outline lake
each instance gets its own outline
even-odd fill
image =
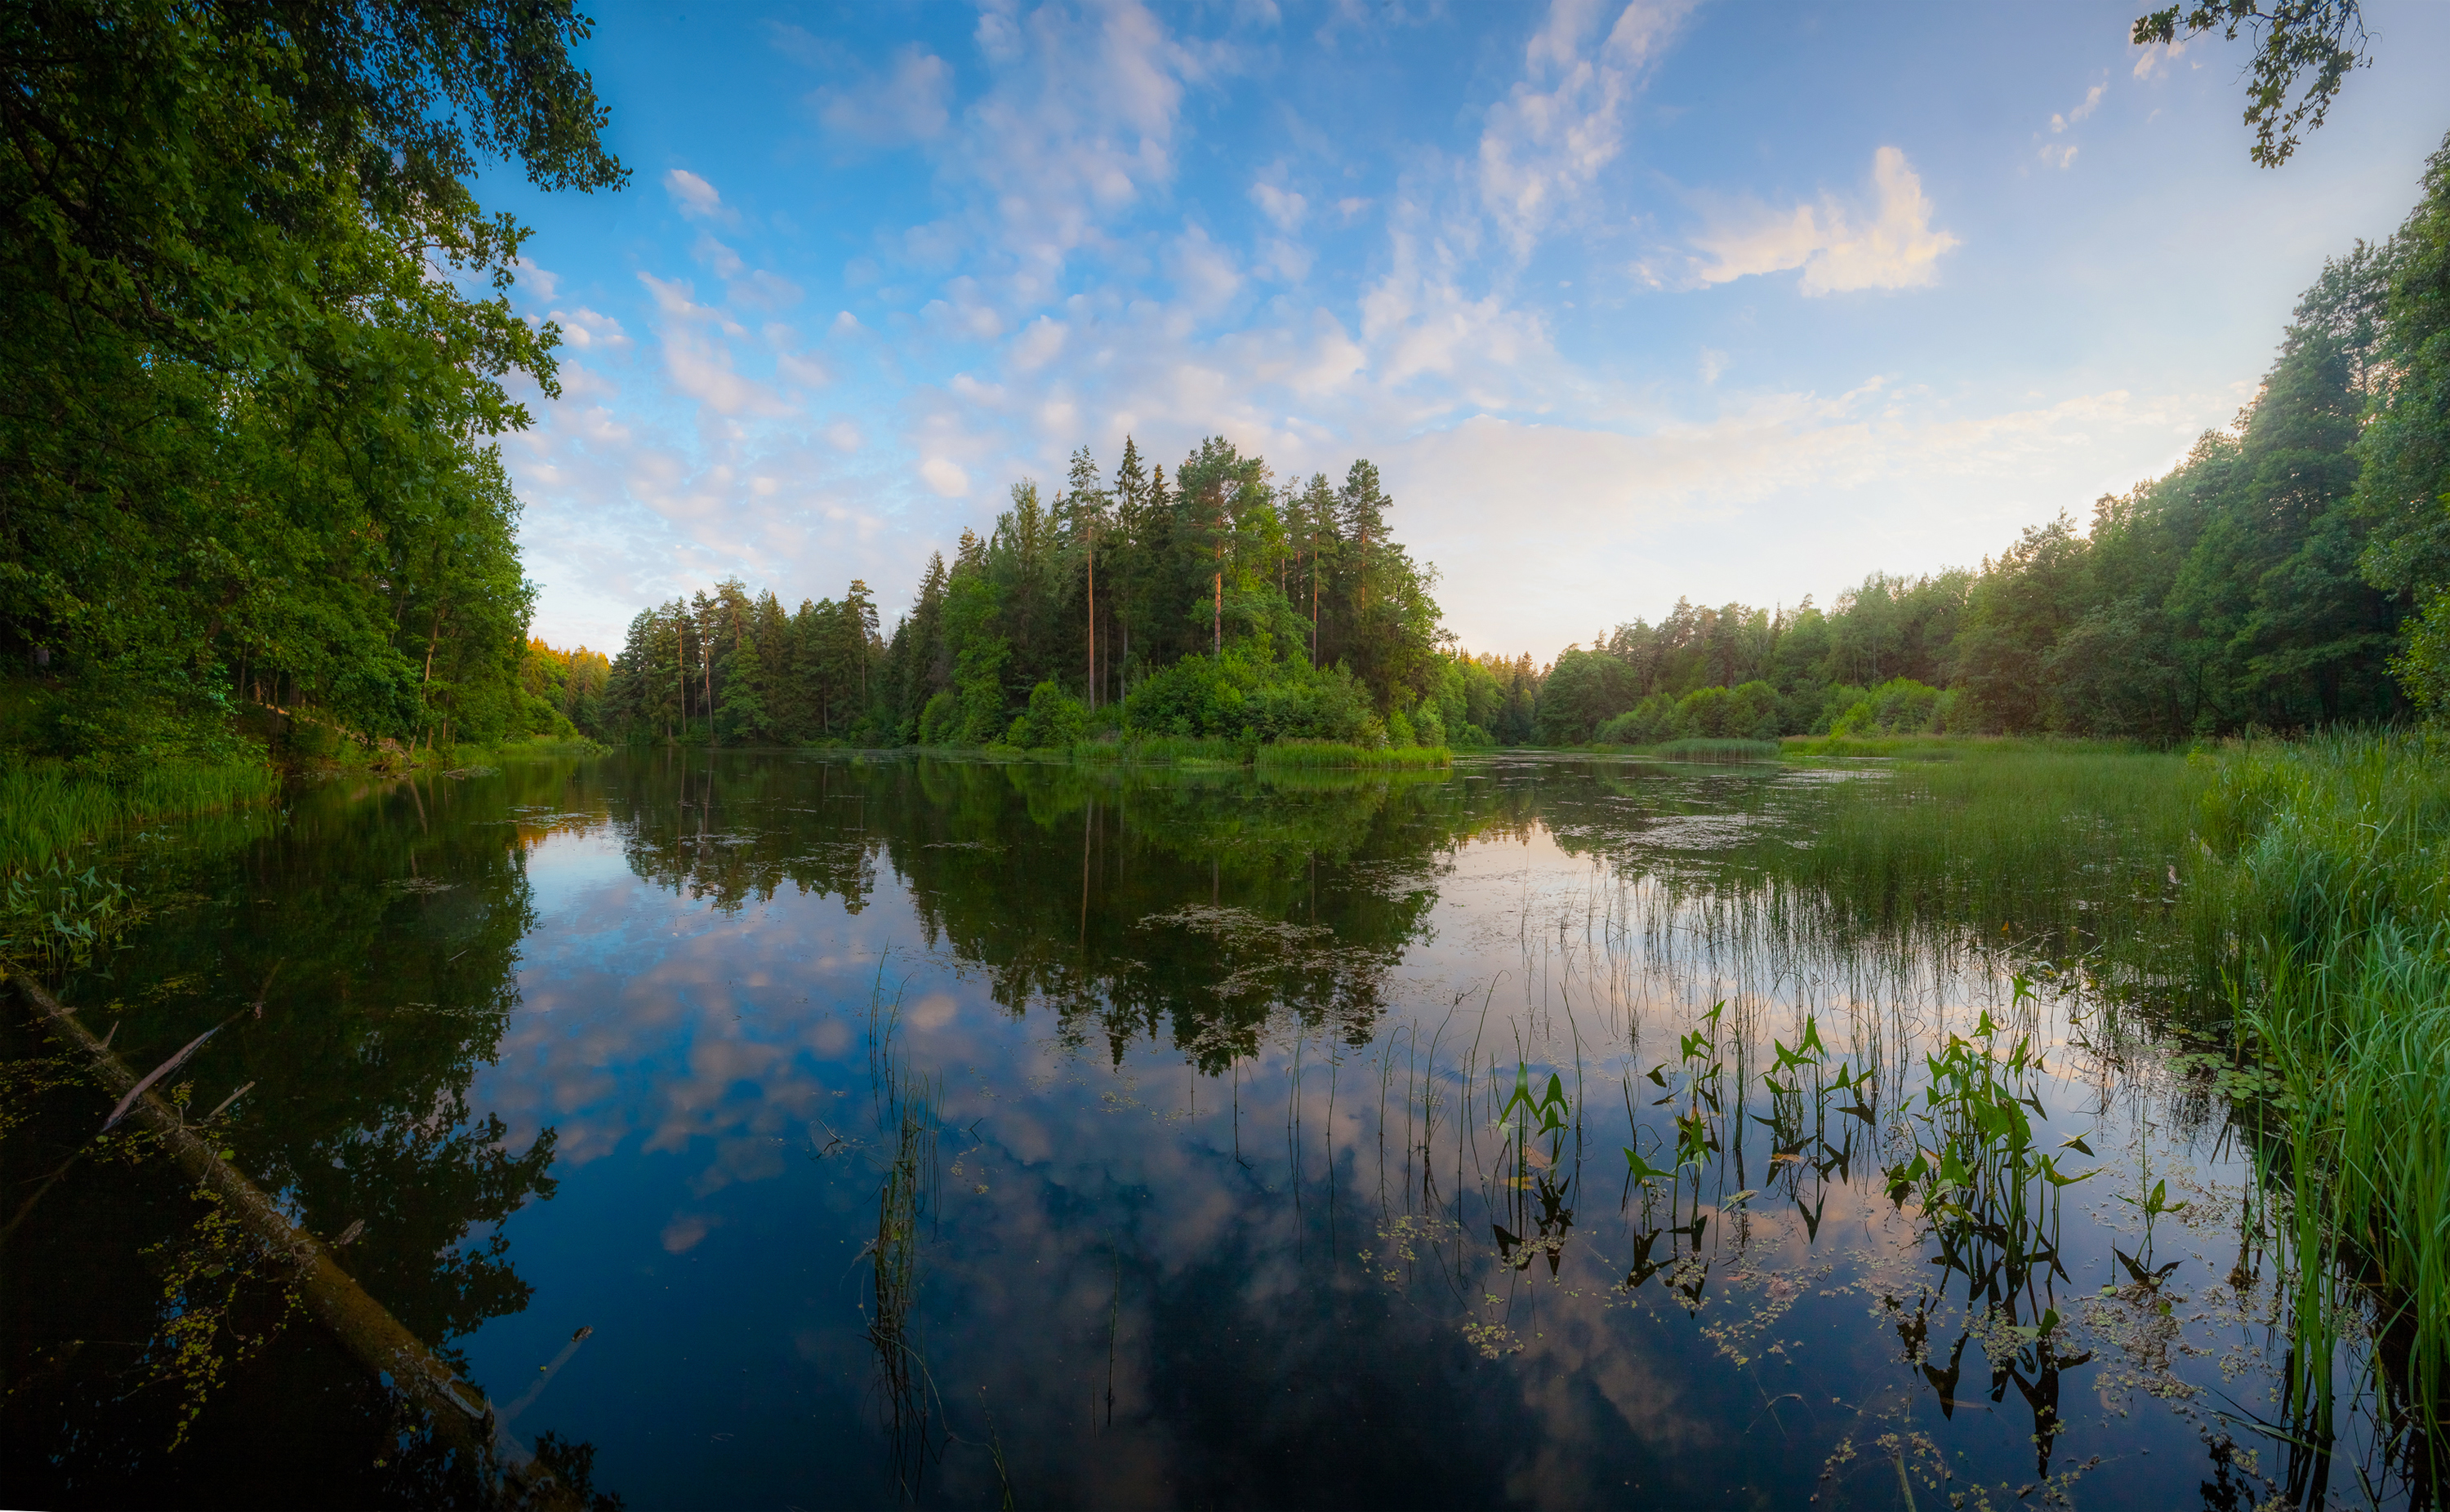
[[[1942,918],[1792,880],[1833,791],[1893,781],[1878,764],[1712,766],[1508,753],[1405,775],[1084,766],[1017,761],[662,751],[295,789],[282,812],[160,827],[126,853],[151,917],[62,995],[140,1071],[228,1019],[175,1077],[193,1119],[218,1105],[229,1158],[340,1250],[341,1265],[489,1397],[506,1431],[637,1508],[946,1506],[2033,1505],[2223,1508],[2352,1495],[2374,1448],[2343,1363],[2339,1459],[2308,1452],[2290,1356],[2286,1260],[2230,1104],[2254,1079],[2177,1031],[2151,980],[2089,968],[2090,940],[2014,917]],[[262,1281],[228,1291],[218,1374],[145,1340],[204,1286],[177,1254],[217,1241],[158,1169],[97,1159],[58,1182],[9,1244],[11,1483],[49,1503],[420,1502],[436,1483],[381,1393]],[[48,1089],[34,1132],[7,1141],[12,1192],[50,1172],[101,1109],[90,1089]],[[2032,898],[2087,907],[2104,877],[2032,876]],[[187,1401],[200,1409],[177,1454],[164,1441]]]

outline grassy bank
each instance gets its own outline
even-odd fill
[[[0,772],[0,872],[33,868],[103,837],[114,828],[160,819],[227,809],[268,799],[278,792],[281,777],[267,766],[243,763],[213,766],[167,765],[128,782],[114,782],[52,764],[27,764]]]
[[[2450,1387],[2450,738],[2438,733],[2350,734],[2245,747],[2225,757],[2202,808],[2207,843],[2231,872],[2230,914],[2245,952],[2238,979],[2248,1038],[2281,1072],[2288,1095],[2265,1115],[2285,1167],[2276,1172],[2303,1216],[2345,1246],[2358,1299],[2374,1309],[2384,1341],[2404,1353],[2402,1388],[2436,1436],[2444,1428],[2445,1387]],[[2323,1295],[2305,1295],[2299,1307],[2324,1316]]]

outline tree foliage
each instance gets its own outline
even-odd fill
[[[855,581],[844,602],[805,603],[787,615],[769,591],[751,601],[739,582],[640,614],[612,667],[604,704],[607,727],[633,737],[776,743],[1061,746],[1099,729],[1253,741],[1299,737],[1376,743],[1488,741],[1504,701],[1489,671],[1443,647],[1432,571],[1414,563],[1386,524],[1393,506],[1372,463],[1355,461],[1339,488],[1322,475],[1280,486],[1265,461],[1212,436],[1172,474],[1145,463],[1132,439],[1110,478],[1082,447],[1051,500],[1034,480],[1016,483],[987,535],[964,532],[950,561],[933,556],[910,609],[884,637],[867,587]]]
[[[522,0],[350,5],[31,0],[0,14],[0,355],[12,378],[0,398],[0,650],[34,675],[10,700],[10,745],[108,766],[232,745],[240,706],[317,715],[371,736],[485,739],[529,727],[540,716],[518,681],[532,589],[518,571],[514,500],[493,438],[528,421],[504,384],[519,372],[553,395],[554,330],[516,320],[505,297],[526,231],[479,208],[464,183],[483,157],[513,157],[544,188],[614,187],[624,175],[597,140],[604,111],[567,54],[589,28],[566,4]]]
[[[2088,525],[2065,515],[2031,528],[1981,567],[1908,579],[1876,574],[1829,609],[1678,606],[1661,624],[1635,621],[1564,653],[1538,676],[1536,735],[1544,741],[1645,744],[1693,736],[1914,729],[2103,735],[2168,743],[2254,728],[2293,730],[2450,709],[2450,142],[2425,173],[2423,200],[2391,242],[2333,259],[2296,306],[2258,396],[2228,429],[2207,433],[2170,475],[2097,501]]]
[[[2304,135],[2321,127],[2349,71],[2371,62],[2358,0],[2273,0],[2266,8],[2256,0],[2196,0],[2149,12],[2133,23],[2130,38],[2135,45],[2172,44],[2218,30],[2230,42],[2246,32],[2256,48],[2248,68],[2246,124],[2256,131],[2251,157],[2258,165],[2275,168],[2290,158]]]

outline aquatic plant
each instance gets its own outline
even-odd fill
[[[11,871],[0,882],[0,966],[16,965],[51,980],[88,963],[95,952],[115,940],[145,915],[122,883],[99,876],[91,865],[78,873],[55,862],[40,870]]]
[[[2388,1348],[2375,1352],[2377,1369],[2393,1354],[2404,1359],[2402,1379],[2379,1383],[2440,1474],[2450,1377],[2450,749],[2441,734],[2365,732],[2246,746],[2226,754],[2201,807],[2208,844],[2232,866],[2233,927],[2243,956],[2237,975],[2246,1047],[2273,1059],[2286,1089],[2278,1106],[2248,1112],[2244,1119],[2276,1146],[2265,1154],[2291,1205],[2291,1231],[2301,1258],[2336,1246],[2343,1271]],[[2322,1265],[2301,1263],[2299,1314],[2310,1325],[2327,1317]],[[2320,1401],[2328,1390],[2326,1371],[2306,1388]]]
[[[1324,768],[1444,768],[1452,766],[1452,751],[1443,746],[1394,746],[1371,748],[1334,741],[1285,740],[1256,746],[1252,760],[1259,769],[1310,767]]]
[[[881,960],[869,1013],[870,1088],[877,1116],[879,1154],[884,1168],[877,1198],[876,1232],[865,1252],[871,1264],[872,1288],[865,1332],[877,1358],[879,1378],[885,1403],[893,1468],[905,1496],[915,1496],[926,1464],[937,1449],[933,1437],[936,1399],[914,1324],[919,1300],[922,1228],[932,1207],[937,1181],[938,1086],[934,1078],[904,1068],[894,1043],[899,1019],[900,995],[887,1001],[882,992],[884,963]]]
[[[151,767],[130,780],[117,781],[54,764],[26,763],[0,768],[0,872],[36,867],[126,825],[163,817],[217,811],[264,800],[279,792],[280,779],[269,767],[249,763],[210,766],[169,764]]]

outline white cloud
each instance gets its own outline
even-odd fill
[[[1872,205],[1850,208],[1826,196],[1820,204],[1778,212],[1757,204],[1721,215],[1692,241],[1706,260],[1695,272],[1703,283],[1726,282],[1743,277],[1802,267],[1801,291],[1807,295],[1921,286],[1935,280],[1937,259],[1960,243],[1954,236],[1930,227],[1933,207],[1901,150],[1884,145],[1875,153]]]
[[[1239,289],[1243,281],[1230,250],[1212,240],[1203,229],[1194,225],[1176,239],[1170,249],[1168,262],[1176,292],[1187,313],[1201,316],[1213,315],[1224,309]]]
[[[2150,44],[2141,49],[2132,69],[2132,75],[2138,82],[2149,82],[2167,73],[2170,64],[2188,50],[2188,41],[2180,40],[2169,44]]]
[[[2063,133],[2069,126],[2083,121],[2096,109],[2106,91],[2106,83],[2099,83],[2090,87],[2082,103],[2065,114],[2053,114],[2049,125],[2052,133]]]
[[[624,348],[632,344],[618,320],[583,306],[569,310],[554,309],[548,317],[560,326],[565,343],[579,350],[614,349]]]
[[[864,443],[864,436],[856,424],[848,420],[839,420],[825,428],[823,434],[828,444],[845,455],[856,453]]]
[[[942,497],[958,498],[966,496],[970,487],[970,477],[966,471],[951,460],[939,456],[931,456],[923,460],[919,468],[920,476],[931,490]]]
[[[1727,353],[1705,347],[1701,350],[1699,367],[1703,385],[1714,385],[1730,366],[1730,359]]]
[[[693,256],[710,268],[718,278],[729,280],[737,276],[745,266],[742,259],[729,247],[710,234],[702,233],[693,248]]]
[[[2156,471],[2228,402],[2228,395],[2141,397],[2122,390],[2081,395],[2019,409],[1967,415],[1876,380],[1835,399],[1800,393],[1756,397],[1701,423],[1663,423],[1639,435],[1481,416],[1399,442],[1379,455],[1407,543],[1418,555],[1450,569],[1438,597],[1468,644],[1487,647],[1498,626],[1542,653],[1589,633],[1592,620],[1660,614],[1679,593],[1758,602],[1833,592],[1876,568],[1971,563],[2060,506]],[[1875,497],[1884,524],[1868,538],[1860,525]],[[1731,537],[1758,543],[1732,557],[1718,547]],[[1522,583],[1541,583],[1541,605],[1522,603]]]
[[[559,277],[523,256],[515,260],[517,278],[537,299],[549,301],[556,296]]]
[[[699,400],[708,409],[722,417],[774,416],[790,413],[791,408],[768,387],[734,371],[729,346],[707,339],[682,327],[673,327],[663,333],[662,345],[667,372],[678,392]]]
[[[674,168],[665,174],[663,184],[684,216],[698,219],[729,221],[731,213],[723,205],[719,192],[708,181],[686,169]]]
[[[812,357],[782,351],[775,359],[777,372],[792,381],[810,387],[822,387],[833,382],[833,375],[822,360]]]
[[[1315,260],[1314,255],[1306,245],[1288,239],[1271,238],[1261,244],[1255,269],[1286,282],[1297,283],[1307,277]]]
[[[1008,359],[1015,371],[1034,372],[1055,359],[1064,345],[1070,330],[1063,322],[1042,316],[1023,329],[1009,348]]]
[[[1307,211],[1308,202],[1304,196],[1264,182],[1253,184],[1249,197],[1279,229],[1289,234],[1297,230]]]
[[[2045,164],[2061,170],[2069,168],[2080,149],[2077,144],[2059,145],[2045,143],[2038,148],[2037,157]]]
[[[1575,201],[1623,149],[1625,129],[1623,116],[1641,68],[1658,54],[1689,7],[1683,3],[1653,4],[1639,0],[1619,12],[1593,54],[1583,50],[1604,12],[1599,0],[1552,0],[1546,22],[1526,47],[1525,75],[1488,113],[1478,149],[1478,184],[1484,208],[1506,231],[1519,256],[1526,255],[1543,229]]]
[[[822,126],[834,136],[869,146],[901,146],[929,142],[943,135],[948,126],[953,72],[944,60],[913,44],[896,50],[885,71],[846,85],[822,87],[812,97]]]
[[[856,317],[846,310],[840,311],[829,325],[830,334],[837,337],[845,337],[858,333],[865,328]]]

